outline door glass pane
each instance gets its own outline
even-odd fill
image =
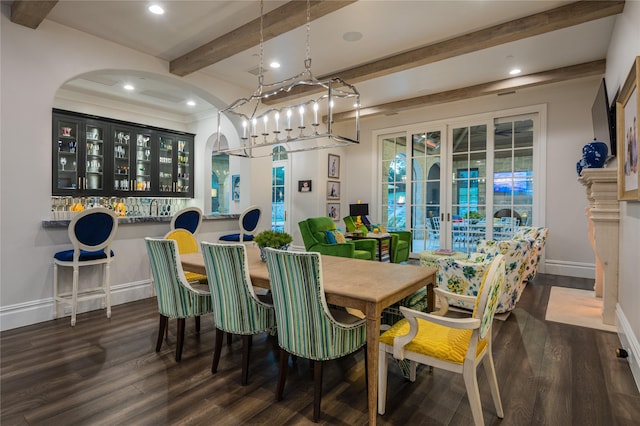
[[[174,188],[173,184],[175,180],[174,173],[174,165],[173,161],[175,140],[171,137],[163,136],[159,136],[158,142],[159,148],[159,161],[158,165],[159,173],[159,192],[173,192]]]
[[[104,128],[100,126],[91,125],[87,124],[86,129],[86,143],[87,147],[85,157],[86,189],[93,190],[103,190],[103,171],[105,155],[104,157],[104,139],[105,135]]]
[[[131,190],[138,192],[147,192],[151,190],[151,133],[137,133],[136,136],[135,163],[135,177],[134,186]],[[167,154],[165,149],[165,154],[161,154],[160,163],[163,164],[162,156]],[[160,175],[162,179],[162,167]]]
[[[440,247],[440,236],[439,229],[441,194],[441,135],[439,131],[418,133],[412,135],[411,204],[411,228],[413,239],[412,252],[418,252],[428,249],[436,249]]]
[[[228,188],[229,176],[229,156],[225,154],[212,153],[212,159],[211,198],[211,207],[212,213],[228,213],[229,211],[228,203],[230,196],[230,189]]]
[[[119,191],[129,191],[130,181],[131,180],[129,167],[130,163],[130,144],[132,133],[131,131],[124,129],[116,128],[112,131],[114,144],[113,153],[113,165],[113,189]]]
[[[177,141],[178,154],[177,163],[176,192],[180,192],[185,193],[190,191],[190,178],[191,172],[189,164],[190,156],[190,146],[189,142],[178,138]]]
[[[518,226],[531,225],[532,221],[533,203],[533,119],[515,120],[503,120],[495,126],[496,151],[494,157],[493,196],[494,200],[493,213],[493,237],[498,240],[509,239],[517,231]]]
[[[63,120],[59,120],[57,130],[58,143],[57,160],[57,182],[56,184],[58,189],[77,189],[78,181],[78,149],[79,126],[77,122]]]

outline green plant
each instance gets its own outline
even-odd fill
[[[286,246],[291,243],[293,239],[292,236],[287,233],[276,231],[267,230],[259,233],[254,239],[254,242],[260,247],[265,247],[278,248]]]
[[[483,215],[476,211],[471,211],[469,212],[464,214],[464,218],[471,219],[483,219],[484,217]]]

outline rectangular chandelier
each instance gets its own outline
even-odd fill
[[[273,145],[280,145],[289,153],[348,146],[359,143],[360,135],[359,120],[360,96],[356,88],[337,77],[321,81],[314,78],[310,71],[310,59],[305,70],[297,76],[277,83],[263,84],[261,75],[258,88],[251,97],[238,99],[228,107],[218,111],[218,131],[216,145],[216,152],[237,156],[253,158],[272,155]],[[234,143],[233,138],[226,138],[229,146],[221,147],[221,120],[224,113],[240,130],[239,142]],[[335,111],[355,111],[355,123],[343,126],[342,134],[335,133],[333,115]],[[299,91],[309,94],[305,97],[299,97],[290,104],[276,104],[273,97],[279,94],[297,93]]]

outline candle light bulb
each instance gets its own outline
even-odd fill
[[[300,122],[299,127],[304,127],[304,106],[300,106],[299,109],[300,118]]]
[[[291,120],[292,112],[290,108],[288,109],[287,110],[287,129],[291,129]]]
[[[267,132],[268,126],[268,117],[266,114],[263,118],[264,126],[264,132],[262,133],[269,133]]]
[[[256,130],[257,120],[258,119],[254,118],[252,120],[252,135],[254,135],[256,134]]]
[[[247,136],[247,121],[245,120],[244,119],[242,123],[243,129],[243,138],[246,138]]]
[[[318,124],[318,112],[319,106],[317,102],[314,102],[313,106],[314,114],[314,124]]]
[[[279,130],[279,119],[280,117],[279,112],[276,112],[275,115],[275,131],[278,132]]]

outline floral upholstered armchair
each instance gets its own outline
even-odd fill
[[[542,227],[521,227],[514,236],[514,239],[528,239],[532,240],[532,247],[531,254],[527,262],[526,269],[526,281],[532,281],[537,272],[537,268],[543,252],[548,234],[548,228]]]
[[[526,285],[526,267],[531,255],[533,240],[527,239],[514,240],[499,241],[482,240],[478,243],[477,252],[471,255],[465,260],[456,260],[452,258],[443,258],[437,260],[439,267],[437,277],[437,285],[453,293],[466,295],[477,296],[483,276],[492,259],[498,254],[505,255],[506,277],[500,296],[496,313],[504,313],[513,310]],[[449,299],[449,305],[472,310],[474,306],[470,303]]]

